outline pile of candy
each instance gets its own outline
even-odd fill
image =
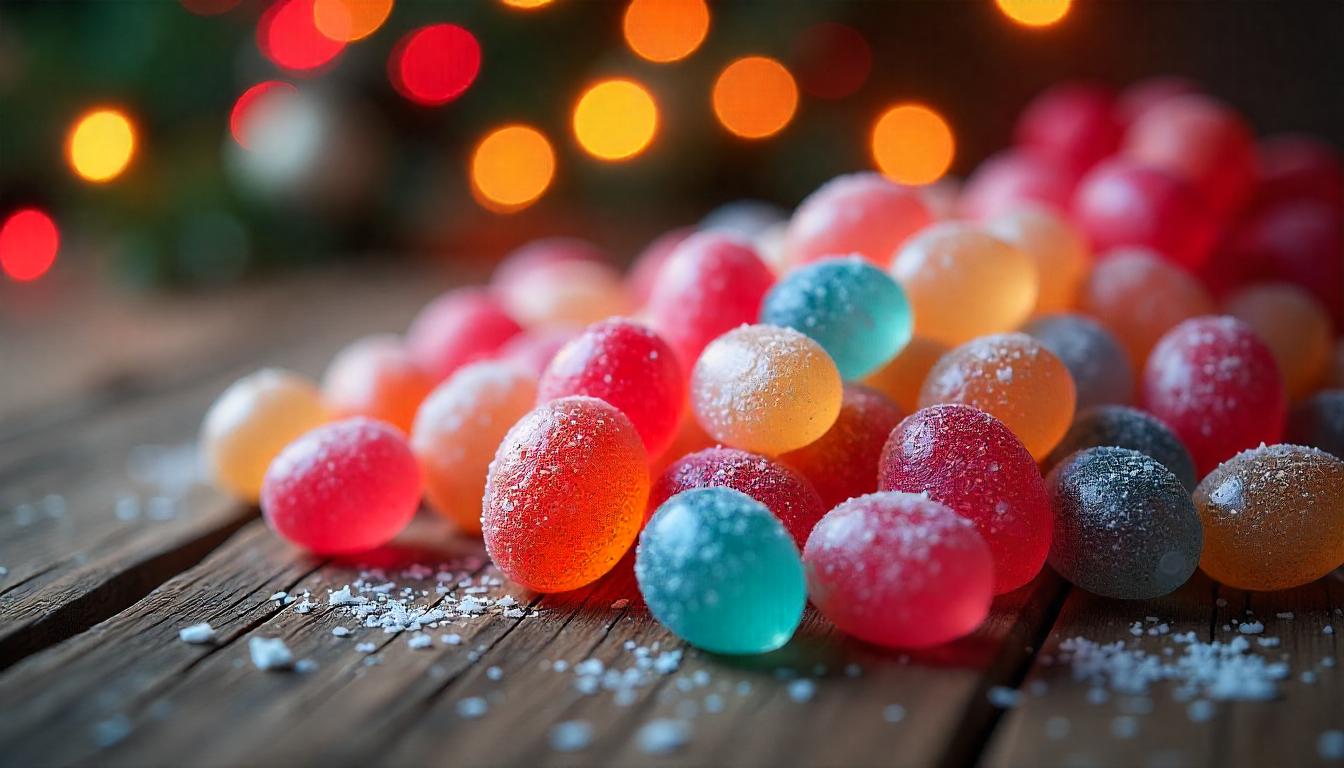
[[[1116,93],[1090,85],[1065,85],[1044,93],[1020,116],[1015,147],[985,162],[961,187],[903,188],[871,173],[838,177],[811,194],[790,217],[762,204],[735,204],[652,243],[623,277],[593,244],[567,239],[537,241],[504,259],[488,287],[456,289],[426,306],[403,337],[377,336],[352,343],[333,360],[320,387],[295,374],[264,370],[233,384],[205,418],[202,452],[219,488],[256,502],[279,535],[318,554],[356,553],[388,542],[410,521],[422,500],[467,534],[480,534],[494,563],[515,582],[542,593],[573,590],[603,577],[639,539],[634,572],[652,615],[693,645],[721,653],[769,652],[790,640],[808,599],[841,630],[880,645],[918,648],[970,634],[986,617],[992,597],[1029,584],[1047,563],[1076,586],[1113,598],[1147,599],[1174,591],[1198,568],[1234,587],[1267,591],[1305,584],[1344,564],[1344,342],[1344,249],[1340,246],[1344,177],[1335,151],[1305,136],[1255,140],[1239,114],[1180,80],[1156,80]]]

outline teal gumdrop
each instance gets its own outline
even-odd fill
[[[807,335],[820,344],[833,359],[844,379],[855,380],[874,372],[898,354],[908,344],[913,332],[912,310],[903,289],[885,272],[858,256],[829,258],[807,265],[788,274],[769,291],[763,301],[760,317],[762,323],[791,327]]]
[[[659,507],[642,532],[636,554],[635,571],[640,589],[653,616],[679,637],[704,650],[727,654],[765,653],[785,645],[799,626],[806,600],[804,573],[799,551],[781,522],[762,504],[738,491],[722,487],[691,489],[673,496]]]

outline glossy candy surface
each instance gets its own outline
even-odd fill
[[[1055,467],[1074,453],[1096,447],[1108,446],[1129,449],[1149,456],[1171,471],[1188,491],[1193,491],[1197,481],[1194,463],[1184,445],[1172,430],[1153,416],[1135,408],[1121,405],[1103,405],[1079,412],[1068,432],[1044,464],[1048,467]]]
[[[908,414],[919,408],[918,401],[923,382],[928,373],[941,357],[951,348],[940,342],[916,336],[912,338],[902,351],[887,364],[866,378],[864,383],[884,393]]]
[[[1344,460],[1344,389],[1332,389],[1319,392],[1295,405],[1289,415],[1285,438],[1288,443],[1318,448]]]
[[[857,384],[845,384],[841,409],[834,425],[820,438],[805,447],[782,455],[780,460],[802,473],[819,493],[825,509],[831,509],[846,500],[876,491],[879,460],[888,436],[906,414],[899,407],[879,391]]]
[[[1193,275],[1145,250],[1128,249],[1108,254],[1100,261],[1084,284],[1079,303],[1082,310],[1112,332],[1129,353],[1131,363],[1136,371],[1141,371],[1151,349],[1165,333],[1183,320],[1213,313],[1215,306],[1209,294]]]
[[[350,554],[368,550],[389,542],[411,521],[421,498],[421,477],[416,461],[402,434],[385,422],[359,417],[327,424],[310,431],[286,447],[269,466],[262,489],[261,505],[266,521],[282,538],[318,554]]]
[[[1054,529],[1049,558],[1050,566],[1068,581],[1095,594],[1118,599],[1150,599],[1170,593],[1185,583],[1199,565],[1202,542],[1201,524],[1187,488],[1165,467],[1145,454],[1118,447],[1097,447],[1075,453],[1056,466],[1047,478],[1054,518]]]
[[[464,364],[491,356],[504,344],[522,331],[521,326],[508,315],[495,297],[481,289],[462,289],[445,294],[428,303],[414,319],[407,333],[406,346],[411,357],[419,367],[438,381],[445,379]]]
[[[1344,461],[1317,449],[1288,445],[1274,445],[1247,450],[1226,461],[1201,481],[1194,500],[1204,525],[1205,544],[1200,566],[1209,576],[1231,587],[1253,590],[1279,590],[1304,585],[1324,576],[1344,562],[1344,538],[1338,534],[1344,527]]]
[[[1075,385],[1078,410],[1098,405],[1114,403],[1124,404],[1134,401],[1135,374],[1126,351],[1112,334],[1090,318],[1076,314],[1052,314],[1038,317],[1022,327],[1021,331],[1036,339],[1061,360],[1070,373]]]
[[[589,584],[608,572],[622,558],[639,531],[649,488],[647,457],[637,431],[626,416],[614,407],[596,398],[576,396],[547,402],[530,411],[508,431],[490,466],[483,503],[482,526],[487,552],[502,572],[519,584],[540,592],[562,592]]]
[[[820,611],[842,631],[881,646],[918,648],[946,642],[970,633],[986,618],[993,593],[993,564],[989,548],[971,523],[944,505],[921,494],[882,492],[851,499],[829,512],[815,528],[803,553],[809,596]]]
[[[943,356],[926,377],[920,396],[921,407],[945,403],[963,403],[988,413],[1009,427],[1038,461],[1048,455],[1069,428],[1075,412],[1075,388],[1071,375],[1061,360],[1036,339],[1020,332],[983,337],[964,344]]]
[[[652,615],[672,632],[698,648],[717,653],[734,654],[764,653],[782,647],[792,636],[800,622],[806,600],[805,581],[798,549],[782,525],[763,504],[738,491],[719,487],[688,490],[673,497],[659,507],[640,536],[635,565],[636,580]]]
[[[1098,253],[1120,247],[1140,247],[1150,249],[1176,264],[1194,270],[1207,260],[1217,235],[1217,222],[1212,211],[1191,183],[1166,171],[1122,158],[1115,158],[1099,164],[1079,182],[1072,205],[1073,218]]]
[[[833,425],[840,410],[843,384],[836,366],[817,342],[792,329],[766,325],[749,325],[729,331],[708,346],[695,365],[691,381],[691,403],[700,424],[709,435],[727,445],[773,456],[803,447],[822,436]]]
[[[893,183],[876,173],[855,173],[834,178],[813,192],[800,204],[790,221],[785,240],[786,261],[792,268],[827,257],[858,254],[884,268],[907,239],[932,222],[932,215],[914,190]]]
[[[1034,260],[1038,279],[1036,304],[1033,310],[1034,315],[1067,311],[1076,306],[1077,293],[1091,268],[1091,252],[1082,234],[1059,213],[1037,206],[1025,206],[999,215],[985,222],[986,231],[1021,250]]]
[[[988,414],[966,405],[952,404],[925,408],[904,419],[890,435],[879,463],[879,490],[925,493],[973,522],[994,554],[994,594],[1006,593],[1031,581],[1043,567],[1050,545],[1052,524],[1049,502],[1043,479],[1032,456],[1006,426]]]
[[[903,291],[888,274],[859,256],[827,258],[804,266],[786,275],[765,295],[759,322],[796,329],[817,341],[833,359],[843,378],[850,380],[865,376],[891,360],[911,338],[913,323],[911,309]]]
[[[1316,389],[1326,377],[1332,349],[1332,322],[1324,307],[1306,291],[1289,283],[1261,283],[1246,287],[1229,297],[1225,303],[1225,311],[1246,323],[1268,345],[1278,365],[1290,398],[1299,398]]]
[[[327,406],[337,418],[359,415],[385,421],[409,434],[417,409],[434,385],[434,380],[415,363],[399,339],[393,336],[371,336],[353,342],[338,353],[329,364],[322,381],[322,395]]]

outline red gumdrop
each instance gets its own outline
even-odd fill
[[[826,257],[859,254],[885,270],[907,238],[932,223],[933,217],[918,190],[896,184],[876,173],[854,173],[833,178],[814,191],[798,206],[787,227],[785,238],[785,263],[790,267],[797,267]]]
[[[1183,321],[1164,335],[1150,354],[1142,376],[1141,393],[1143,407],[1171,427],[1187,446],[1201,477],[1240,451],[1279,441],[1285,423],[1286,403],[1284,383],[1270,349],[1246,323],[1228,316],[1204,316]]]
[[[1344,206],[1344,175],[1339,154],[1335,148],[1311,135],[1285,134],[1264,139],[1257,145],[1257,201],[1261,204],[1270,204],[1284,200],[1309,198],[1332,206],[1336,211]]]
[[[989,158],[972,173],[963,188],[958,205],[962,216],[975,220],[984,221],[1010,212],[1026,203],[1039,203],[1061,213],[1067,213],[1078,178],[1068,166],[1046,155],[1021,149],[1003,151]]]
[[[357,417],[318,427],[289,444],[272,462],[263,481],[260,501],[263,513],[270,527],[285,539],[318,554],[348,554],[372,549],[390,541],[410,522],[419,504],[421,493],[421,472],[406,439],[394,427],[378,420]]]
[[[1081,174],[1114,152],[1121,140],[1121,129],[1115,113],[1115,95],[1109,88],[1090,83],[1075,82],[1061,84],[1042,92],[1029,103],[1019,116],[1015,129],[1016,144],[1049,156],[1065,164],[1077,174]]]
[[[1046,485],[1035,461],[1017,437],[1001,422],[983,411],[962,404],[944,404],[922,409],[903,420],[890,435],[880,461],[878,482],[880,490],[927,494],[973,522],[994,555],[994,594],[1006,593],[1032,581],[1044,565],[1050,545],[1053,522]]]
[[[511,338],[497,350],[496,358],[513,364],[539,378],[559,350],[580,333],[580,329],[569,327],[541,327],[528,330]]]
[[[566,261],[590,261],[604,263],[610,262],[606,253],[596,245],[584,239],[572,237],[551,237],[534,240],[519,247],[508,254],[497,264],[491,276],[490,287],[496,290],[505,290],[538,268]]]
[[[1218,226],[1213,214],[1190,183],[1164,170],[1141,165],[1127,159],[1114,159],[1099,164],[1079,182],[1072,204],[1075,223],[1087,234],[1095,252],[1108,251],[1117,247],[1136,246],[1150,248],[1165,258],[1189,269],[1196,269],[1206,261],[1217,236]]]
[[[820,497],[809,481],[788,466],[756,454],[732,448],[714,447],[692,453],[669,465],[653,484],[646,519],[673,495],[695,488],[726,487],[742,492],[763,504],[783,523],[801,550],[815,524],[827,511]]]
[[[1228,246],[1231,251],[1230,260],[1243,266],[1247,279],[1280,280],[1293,283],[1314,295],[1329,311],[1337,328],[1344,328],[1344,220],[1338,207],[1311,199],[1282,200],[1256,211],[1244,220]]]
[[[1118,97],[1116,105],[1116,115],[1122,127],[1126,129],[1153,107],[1171,98],[1201,93],[1200,87],[1193,81],[1173,76],[1160,76],[1139,81],[1123,89]]]
[[[451,291],[431,301],[417,314],[406,335],[407,350],[414,362],[437,381],[445,380],[462,365],[492,356],[503,344],[521,332],[522,328],[488,292],[478,289],[470,288]]]
[[[852,383],[845,385],[841,409],[834,425],[822,437],[805,447],[782,455],[778,459],[799,472],[810,481],[820,495],[825,508],[830,509],[849,499],[877,491],[877,470],[883,448],[891,432],[905,415],[900,407],[883,394],[867,386]]]
[[[679,245],[696,232],[695,227],[683,227],[666,232],[647,245],[632,264],[626,278],[629,292],[639,306],[646,304],[664,264]]]
[[[649,456],[656,457],[667,448],[675,434],[686,402],[686,378],[671,347],[651,329],[628,319],[614,318],[590,325],[557,353],[545,370],[538,385],[538,404],[573,395],[596,397],[614,406],[626,415],[639,433]]]
[[[764,295],[774,283],[774,274],[752,248],[722,234],[707,232],[693,235],[675,249],[662,269],[648,301],[647,310],[654,327],[676,352],[685,371],[690,371],[705,346],[722,334],[742,324],[756,322]]]

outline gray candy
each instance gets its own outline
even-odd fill
[[[1134,372],[1127,353],[1111,333],[1089,318],[1074,314],[1047,314],[1039,317],[1022,326],[1021,331],[1035,338],[1060,359],[1069,371],[1075,382],[1078,410],[1104,404],[1124,404],[1132,401],[1134,393]]]
[[[1177,435],[1162,422],[1149,414],[1127,406],[1109,405],[1092,408],[1079,412],[1068,432],[1044,463],[1047,468],[1056,466],[1075,452],[1094,447],[1107,446],[1126,448],[1148,455],[1170,470],[1188,491],[1193,492],[1197,482],[1195,465],[1187,449]]]

